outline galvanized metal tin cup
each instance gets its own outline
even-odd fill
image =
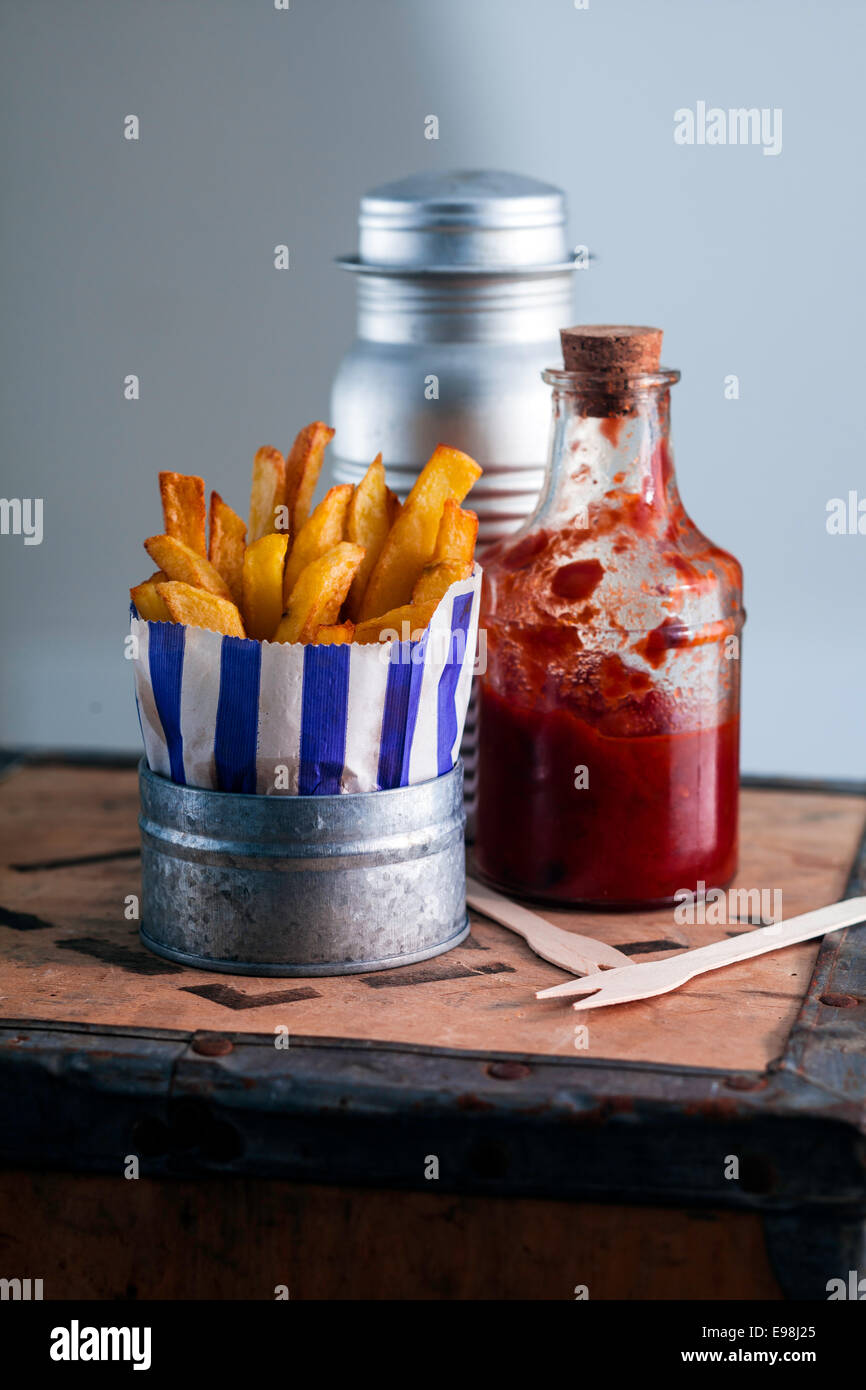
[[[431,958],[459,944],[469,932],[465,895],[463,776],[460,761],[449,774],[417,785],[372,793],[325,796],[253,796],[177,786],[140,763],[142,863],[142,943],[161,956],[210,971],[267,976],[323,976],[382,970]]]

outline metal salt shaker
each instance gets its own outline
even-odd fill
[[[337,262],[358,277],[358,337],[339,366],[332,388],[330,422],[336,429],[331,466],[334,481],[357,483],[376,454],[381,451],[391,486],[404,498],[438,441],[451,444],[474,456],[485,470],[467,504],[479,515],[481,547],[515,530],[533,509],[543,482],[549,427],[549,396],[539,373],[559,358],[559,327],[572,319],[572,275],[583,259],[569,250],[565,195],[553,185],[505,171],[419,173],[374,189],[360,200],[358,255]],[[474,799],[474,728],[471,708],[463,745],[468,811]]]

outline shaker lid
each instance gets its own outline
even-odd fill
[[[359,208],[359,256],[339,259],[338,264],[351,270],[381,274],[459,274],[548,273],[574,269],[575,260],[567,241],[565,194],[559,188],[530,177],[501,171],[422,172],[382,185],[363,196]]]

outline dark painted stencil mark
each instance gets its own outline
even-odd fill
[[[0,906],[0,925],[19,931],[26,931],[53,928],[56,924],[44,920],[33,914],[17,911]]]
[[[236,1011],[288,1003],[321,997],[318,991],[310,987],[302,987],[256,995],[248,995],[230,986],[222,984],[210,984],[200,986],[180,987],[184,992],[188,992]]]
[[[675,950],[680,951],[684,950],[683,943],[666,939],[661,940],[632,942],[634,943],[617,944],[616,948],[628,956]]]
[[[141,852],[139,847],[98,854],[30,863],[17,863],[7,866],[18,873],[29,873],[94,864],[105,863],[114,861],[139,857]]]
[[[457,965],[444,961],[434,961],[412,968],[404,967],[400,969],[366,977],[364,981],[368,986],[375,989],[407,986],[445,980],[453,980],[482,975],[490,975],[502,973],[514,973],[514,967],[500,962],[492,962],[474,967]]]
[[[142,948],[138,950],[125,945],[117,944],[95,937],[80,937],[56,942],[59,949],[71,950],[108,964],[117,966],[130,973],[147,976],[182,973],[183,967],[150,955]]]
[[[469,935],[460,945],[460,951],[468,950],[487,951],[491,948],[484,945],[475,938],[471,931]]]

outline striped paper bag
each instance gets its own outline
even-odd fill
[[[475,658],[482,569],[476,564],[470,579],[450,586],[421,639],[380,645],[288,645],[230,637],[177,624],[143,621],[132,611],[131,628],[137,704],[146,757],[151,770],[185,786],[262,795],[325,795],[368,792],[416,784],[447,773],[456,763],[469,699]]]

